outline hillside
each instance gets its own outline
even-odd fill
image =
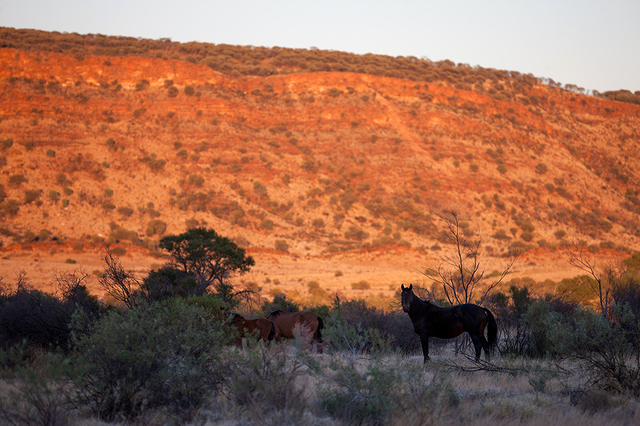
[[[640,106],[563,90],[516,73],[467,71],[473,78],[463,85],[436,76],[428,81],[344,71],[291,72],[264,76],[221,73],[204,64],[178,58],[61,53],[4,46],[0,51],[0,191],[2,256],[0,274],[7,277],[22,268],[38,281],[57,269],[85,266],[89,272],[99,268],[104,242],[117,243],[141,270],[163,262],[155,248],[160,236],[179,233],[192,226],[205,225],[235,239],[257,258],[257,268],[244,280],[257,282],[264,290],[306,288],[305,283],[315,279],[328,291],[349,290],[349,283],[367,280],[376,294],[388,294],[404,280],[416,279],[416,270],[437,259],[447,247],[439,215],[450,209],[458,211],[468,227],[483,241],[482,254],[488,270],[499,269],[503,255],[515,251],[524,253],[518,267],[519,274],[558,281],[568,269],[560,247],[577,241],[604,258],[621,258],[640,248],[638,181],[639,170]]]

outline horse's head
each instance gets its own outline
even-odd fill
[[[412,287],[412,283],[408,288],[405,288],[403,284],[401,284],[401,299],[402,307],[404,312],[409,312],[413,297]]]

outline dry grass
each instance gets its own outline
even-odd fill
[[[276,359],[283,362],[266,366],[265,361],[258,362],[257,366],[264,374],[265,386],[257,390],[234,378],[231,369],[229,385],[219,394],[214,396],[197,412],[190,424],[209,425],[281,424],[323,425],[368,424],[386,424],[404,426],[429,424],[520,425],[625,425],[640,424],[640,401],[633,397],[586,388],[584,378],[577,366],[570,364],[560,366],[541,360],[495,357],[489,366],[497,371],[489,371],[462,355],[455,355],[453,343],[443,346],[432,355],[432,360],[423,368],[421,355],[402,357],[391,353],[379,356],[361,355],[354,358],[349,353],[335,352],[320,354],[301,351],[295,343],[287,346],[276,345],[266,348],[260,345],[229,351],[239,365],[250,370],[258,359]],[[346,385],[340,377],[351,370],[357,378],[365,378],[360,389],[371,400],[386,402],[380,415],[358,420],[330,414],[327,409],[327,395],[343,393]],[[79,411],[69,412],[68,420],[73,424],[92,425],[119,425],[119,422],[105,423]],[[162,412],[147,412],[135,424],[173,424],[176,420]],[[392,379],[388,385],[375,371],[387,372]],[[276,386],[278,376],[286,379],[290,375],[295,379]],[[3,398],[7,397],[8,387],[3,384],[0,389]],[[292,392],[284,400],[278,395],[286,391]],[[385,390],[389,392],[384,398],[376,399]]]

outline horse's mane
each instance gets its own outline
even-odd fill
[[[411,304],[416,306],[413,308],[420,312],[424,312],[425,311],[431,307],[442,308],[438,303],[436,303],[430,299],[423,299],[419,297],[414,293],[412,291],[413,298],[413,302],[417,302],[418,303],[413,303]]]
[[[274,318],[278,316],[283,313],[285,313],[281,310],[277,310],[272,312],[267,316],[267,320],[268,319],[273,317]]]
[[[415,294],[415,292],[411,291],[412,294],[414,298],[415,298],[421,302],[425,303],[430,304],[437,307],[442,308],[442,306],[434,301],[432,299],[428,298],[423,299]]]
[[[433,305],[437,307],[443,307],[434,301],[430,299],[425,299],[424,301]]]

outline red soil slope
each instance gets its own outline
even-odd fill
[[[151,257],[161,235],[181,233],[189,226],[210,226],[242,243],[259,261],[250,277],[265,289],[276,287],[305,293],[305,281],[317,279],[330,292],[365,278],[381,294],[405,280],[421,279],[416,270],[436,261],[447,247],[440,215],[451,208],[461,214],[465,226],[481,238],[486,269],[498,268],[508,250],[524,252],[519,268],[520,274],[558,280],[570,272],[560,247],[574,241],[588,245],[598,258],[620,258],[639,248],[638,152],[640,107],[577,94],[542,85],[519,87],[516,81],[485,80],[480,91],[455,89],[444,82],[417,83],[409,80],[335,72],[232,78],[200,65],[169,59],[87,56],[81,60],[66,54],[28,52],[0,48],[0,185],[2,258],[0,276],[24,268],[40,282],[53,274],[41,263],[50,258],[68,268],[84,264],[90,271],[100,268],[101,243],[119,241],[141,270],[164,261]]]

